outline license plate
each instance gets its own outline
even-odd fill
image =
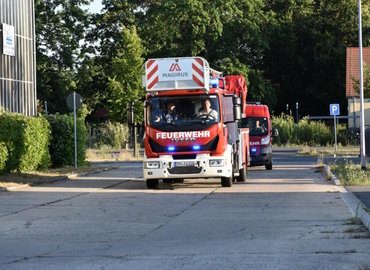
[[[178,162],[174,162],[174,166],[177,167],[187,167],[196,166],[196,162],[194,161],[182,161]]]

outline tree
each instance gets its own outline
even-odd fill
[[[276,101],[275,93],[273,88],[267,79],[263,70],[263,60],[264,50],[268,47],[267,38],[265,34],[268,23],[272,18],[272,13],[265,10],[264,1],[260,0],[251,1],[221,0],[212,1],[198,0],[182,0],[178,1],[152,1],[143,8],[136,14],[137,20],[140,24],[139,33],[147,50],[147,57],[204,56],[212,67],[218,68],[225,74],[243,74],[246,79],[257,83],[249,85],[249,99],[262,101],[272,106]]]
[[[370,71],[366,64],[364,64],[363,71],[363,90],[364,98],[370,98]],[[360,92],[360,81],[361,80],[352,78],[353,82],[354,82],[353,87],[355,91],[359,94]]]
[[[36,30],[36,46],[37,68],[37,88],[38,96],[41,101],[47,101],[49,111],[54,112],[66,112],[67,110],[65,103],[66,96],[76,88],[75,77],[76,71],[80,57],[79,43],[84,37],[85,30],[87,26],[87,12],[79,6],[88,3],[92,0],[35,0]]]
[[[117,57],[114,58],[112,64],[112,77],[109,78],[109,84],[108,84],[110,92],[109,109],[111,115],[111,119],[121,123],[126,121],[126,106],[127,102],[135,100],[135,122],[143,122],[143,102],[140,100],[146,95],[142,86],[142,75],[144,74],[143,65],[144,60],[142,56],[144,51],[139,37],[136,31],[136,27],[126,28],[123,24],[122,27],[121,38],[125,46],[118,51]]]
[[[304,115],[328,115],[327,106],[331,101],[340,103],[345,108],[345,69],[346,47],[357,46],[357,1],[337,0],[294,0],[286,1],[268,0],[266,6],[276,14],[269,30],[269,47],[265,52],[263,69],[276,89],[278,98],[277,112],[283,111],[286,104],[292,105],[296,102],[300,102],[300,111]],[[369,21],[368,0],[363,2],[363,30],[364,36],[369,36],[370,25]],[[368,44],[369,40],[367,40],[364,45]]]

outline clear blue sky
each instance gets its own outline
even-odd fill
[[[89,11],[93,13],[100,13],[102,8],[103,7],[101,2],[103,1],[100,0],[95,0],[90,4],[89,9]]]

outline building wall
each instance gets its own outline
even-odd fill
[[[356,97],[352,97],[354,98],[348,98],[348,117],[349,115],[348,122],[348,128],[350,128],[355,127],[360,128],[360,118],[352,118],[355,116],[359,117],[360,115],[360,98]],[[370,99],[368,99],[364,98],[364,105],[365,125],[366,127],[370,127]]]
[[[21,113],[27,115],[37,115],[36,80],[35,42],[34,15],[34,0],[0,0],[0,91],[0,110],[6,110],[13,112]],[[3,52],[3,23],[14,26],[15,56],[4,55]]]

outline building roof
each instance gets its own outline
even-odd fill
[[[359,48],[357,47],[348,47],[346,53],[346,97],[356,97],[360,95],[353,89],[354,83],[352,78],[359,80]],[[370,47],[365,47],[367,48],[363,48],[363,61],[370,69]]]

